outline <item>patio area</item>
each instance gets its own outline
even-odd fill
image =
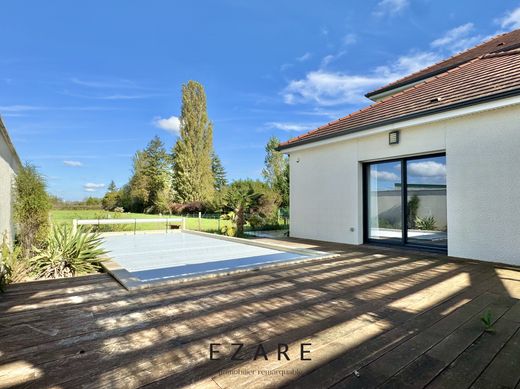
[[[440,388],[493,387],[516,388],[520,380],[520,269],[496,267],[491,264],[457,260],[438,254],[363,246],[342,245],[285,238],[285,241],[264,239],[258,241],[337,253],[338,257],[291,264],[221,277],[153,287],[145,290],[127,291],[107,274],[13,285],[0,298],[0,387],[89,387],[132,388],[136,387],[253,388],[287,387],[308,388],[436,387]],[[481,318],[490,312],[493,332],[485,332]]]

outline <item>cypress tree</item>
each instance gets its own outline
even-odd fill
[[[212,137],[212,124],[209,120],[207,113],[205,90],[200,83],[191,80],[182,87],[182,103],[180,119],[180,136],[173,149],[173,183],[176,200],[181,202],[202,201],[210,201],[214,194],[214,178],[212,168],[213,142]]]

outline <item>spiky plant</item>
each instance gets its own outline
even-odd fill
[[[485,328],[484,331],[490,333],[496,332],[493,326],[494,319],[493,321],[493,318],[492,313],[489,309],[481,318],[481,320],[484,324]]]
[[[12,249],[8,243],[7,236],[4,235],[0,248],[0,292],[4,291],[6,285],[13,282],[19,282],[27,280],[29,278],[30,270],[28,262],[25,256],[22,255],[22,247],[16,244]]]
[[[78,230],[74,232],[66,225],[54,226],[49,237],[45,248],[41,249],[35,249],[36,254],[30,261],[34,274],[38,278],[58,278],[90,273],[98,271],[101,267],[101,263],[106,252],[101,246],[102,239],[99,234]]]

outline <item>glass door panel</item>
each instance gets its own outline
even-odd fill
[[[446,195],[446,156],[437,156],[435,157],[429,157],[412,159],[406,160],[407,216],[407,243],[417,245],[425,245],[443,247],[447,247],[447,218]]]
[[[401,178],[402,164],[399,160],[391,162],[373,163],[368,166],[368,199],[367,203],[368,219],[368,238],[374,240],[395,241],[400,244],[403,238],[402,207],[402,176]]]

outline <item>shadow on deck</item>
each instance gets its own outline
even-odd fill
[[[337,257],[216,278],[129,292],[105,274],[67,279],[12,285],[0,299],[0,387],[172,387],[237,388],[298,387],[305,388],[350,387],[488,387],[492,384],[513,388],[519,384],[520,338],[520,270],[512,268],[499,268],[489,264],[458,260],[435,254],[287,239],[284,244],[342,254]],[[495,332],[485,332],[480,318],[490,311]],[[267,358],[252,359],[260,344],[267,353]],[[277,352],[279,344],[287,345],[289,361]],[[214,347],[220,360],[210,360],[210,343],[219,343]],[[232,360],[236,342],[244,345],[237,356],[241,360]],[[302,361],[299,352],[303,342],[310,351]]]

